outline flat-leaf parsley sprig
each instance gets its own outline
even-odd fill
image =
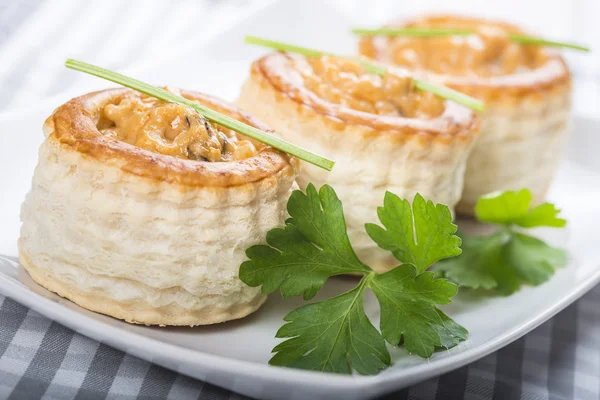
[[[403,344],[409,352],[428,358],[437,348],[450,348],[465,340],[468,332],[435,306],[448,303],[457,292],[457,286],[444,279],[439,279],[425,269],[438,260],[460,254],[460,239],[454,235],[456,227],[451,221],[451,215],[447,207],[424,200],[420,195],[416,196],[411,207],[410,203],[389,192],[385,196],[384,206],[379,208],[379,215],[387,231],[371,223],[367,229],[381,247],[392,251],[404,263],[384,274],[377,274],[357,257],[349,241],[341,202],[332,188],[326,184],[318,190],[310,183],[304,193],[298,190],[293,192],[288,202],[289,218],[284,228],[277,228],[267,232],[267,245],[253,246],[247,250],[248,260],[240,266],[240,279],[250,286],[262,286],[263,293],[271,293],[279,289],[284,297],[302,295],[306,301],[315,296],[329,277],[344,274],[357,274],[363,276],[354,289],[327,300],[305,305],[284,316],[285,323],[275,336],[288,339],[276,346],[270,364],[313,370],[351,374],[352,368],[362,374],[373,374],[390,365],[391,359],[385,341],[395,346]],[[364,294],[368,288],[375,293],[381,308],[380,333],[371,323],[364,310]]]
[[[481,222],[499,225],[498,231],[488,236],[470,237],[462,235],[463,243],[461,256],[438,263],[435,268],[453,282],[465,287],[496,290],[499,294],[509,295],[519,290],[523,283],[538,285],[548,280],[554,273],[556,268],[566,265],[568,259],[565,251],[551,246],[541,240],[522,232],[521,228],[548,227],[560,228],[566,226],[566,220],[558,217],[560,211],[552,203],[544,203],[530,209],[533,196],[529,190],[524,189],[517,192],[511,191],[490,194],[479,199],[475,209],[476,218]]]
[[[401,200],[394,194],[386,191],[383,207],[378,207],[377,213],[381,222],[387,230],[375,224],[366,224],[367,234],[382,248],[391,251],[397,259],[405,263],[410,263],[414,265],[419,273],[423,272],[434,263],[442,259],[461,255],[461,239],[454,235],[458,228],[452,221],[452,216],[447,206],[442,204],[435,205],[430,201],[426,202],[421,195],[417,195],[412,204],[405,200]]]

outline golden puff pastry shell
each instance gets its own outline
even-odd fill
[[[57,109],[43,126],[47,137],[41,147],[31,189],[22,207],[22,225],[19,243],[20,260],[36,282],[85,308],[135,323],[158,325],[205,325],[243,317],[256,310],[266,300],[259,288],[250,288],[238,279],[238,270],[248,247],[264,241],[267,231],[284,223],[287,217],[286,202],[292,190],[298,164],[296,159],[266,146],[251,158],[230,162],[208,162],[178,159],[148,151],[101,135],[96,127],[99,111],[105,104],[132,93],[124,88],[97,92],[74,99]],[[212,97],[192,92],[182,92],[185,96],[266,131],[266,125],[233,107]]]
[[[478,132],[476,117],[473,112],[450,102],[445,102],[443,111],[439,116],[427,119],[409,118],[368,113],[328,101],[307,88],[298,74],[299,65],[303,65],[302,56],[274,53],[257,60],[251,67],[250,75],[242,89],[238,104],[269,124],[288,140],[317,153],[324,154],[337,162],[331,173],[308,165],[304,166],[297,179],[299,186],[303,189],[310,181],[318,187],[324,184],[332,185],[343,203],[348,232],[354,248],[361,259],[378,271],[384,271],[399,264],[390,253],[379,249],[365,232],[364,223],[377,222],[376,209],[382,204],[385,191],[393,192],[402,198],[412,199],[417,192],[427,198],[453,208],[459,200],[463,187],[463,179],[466,160]]]
[[[496,191],[529,188],[532,192],[536,203],[542,202],[554,175],[561,157],[561,150],[571,130],[571,75],[565,61],[555,49],[537,47],[524,50],[537,52],[546,61],[527,67],[518,67],[510,73],[481,76],[477,74],[454,73],[451,69],[445,73],[435,72],[422,68],[414,69],[413,73],[445,84],[450,87],[485,101],[485,110],[480,117],[480,135],[468,160],[463,194],[456,210],[462,214],[472,214],[477,200],[482,195]],[[485,27],[512,33],[523,33],[518,27],[506,23],[481,19],[448,15],[435,15],[389,24],[393,27],[415,27],[476,28]],[[362,54],[382,62],[393,63],[397,49],[393,46],[396,40],[410,41],[415,39],[407,38],[365,37],[360,40],[360,50]],[[500,62],[499,58],[507,56],[507,51],[498,54],[498,59],[493,59],[494,64]],[[428,39],[417,39],[423,43]],[[510,48],[518,48],[513,43]]]

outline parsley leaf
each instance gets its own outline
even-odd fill
[[[269,231],[266,239],[269,246],[259,245],[251,247],[245,252],[249,259],[240,266],[240,279],[250,286],[262,286],[263,293],[271,293],[279,288],[284,298],[303,294],[305,301],[313,298],[329,277],[342,274],[371,272],[371,269],[360,261],[352,248],[347,234],[342,205],[335,192],[330,186],[324,185],[318,193],[314,185],[309,184],[305,194],[298,190],[294,191],[289,199],[287,207],[290,218],[283,229],[277,228]]]
[[[476,216],[479,221],[497,224],[503,224],[507,225],[512,224],[527,228],[543,226],[556,227],[564,227],[567,220],[556,217],[560,212],[552,203],[544,203],[530,209],[530,206],[533,199],[532,193],[527,189],[523,189],[517,192],[513,191],[497,192],[486,195],[480,198],[477,203],[475,209]]]
[[[523,284],[538,285],[550,279],[556,269],[567,264],[567,255],[564,250],[555,248],[536,238],[523,233],[515,231],[515,227],[525,228],[542,226],[555,227],[564,227],[567,221],[558,217],[560,211],[552,203],[545,203],[530,209],[532,198],[530,190],[524,189],[517,192],[511,191],[491,194],[480,198],[476,206],[476,218],[482,222],[494,223],[503,226],[495,233],[487,236],[473,237],[462,236],[462,253],[459,257],[439,262],[434,269],[442,273],[445,277],[462,286],[477,289],[493,289],[501,295],[509,295],[519,290]]]
[[[566,265],[568,260],[567,254],[564,250],[552,247],[537,238],[524,234],[514,232],[503,248],[503,255],[506,262],[523,280],[533,285],[538,285],[548,280],[554,273],[557,268]]]
[[[276,337],[291,338],[277,345],[273,351],[278,353],[270,360],[269,364],[329,372],[350,373],[352,367],[362,374],[374,374],[391,364],[390,355],[381,336],[366,316],[363,306],[366,279],[364,277],[358,287],[331,299],[303,306],[289,313],[284,319],[287,323],[278,330]]]
[[[467,340],[468,336],[468,331],[462,326],[453,320],[440,310],[436,309],[437,312],[441,319],[443,324],[441,329],[437,328],[439,336],[440,334],[441,347],[448,349],[453,347],[463,341]]]
[[[402,341],[409,352],[414,353],[422,357],[430,357],[436,348],[443,347],[449,348],[454,346],[464,339],[466,331],[453,321],[450,327],[445,326],[449,319],[434,306],[438,304],[446,304],[450,302],[450,298],[457,293],[457,286],[444,279],[434,279],[434,273],[426,272],[418,275],[414,266],[410,264],[403,264],[383,274],[373,276],[370,285],[380,304],[381,310],[381,331],[384,338],[392,345],[397,345]],[[457,327],[460,333],[456,331]]]
[[[508,240],[506,232],[500,232],[489,236],[479,237],[463,237],[462,256],[453,259],[442,261],[436,265],[435,270],[444,273],[445,277],[462,286],[477,289],[494,289],[502,295],[509,295],[520,289],[521,279],[503,257],[503,246]]]
[[[452,234],[457,231],[448,208],[425,201],[420,195],[416,195],[412,209],[408,202],[388,192],[383,207],[379,209],[381,221],[388,230],[372,224],[367,225],[369,232],[381,247],[391,250],[406,263],[380,276],[356,257],[347,235],[342,205],[331,186],[324,185],[319,191],[310,183],[305,194],[294,190],[288,202],[289,217],[284,228],[275,228],[267,233],[267,245],[252,246],[246,253],[249,259],[240,266],[240,280],[251,286],[261,286],[265,294],[279,289],[284,297],[302,294],[306,300],[314,297],[329,277],[342,274],[363,275],[357,287],[333,298],[300,307],[284,317],[285,323],[275,336],[286,339],[274,348],[270,364],[328,372],[349,373],[354,369],[363,374],[374,374],[392,363],[385,341],[393,345],[404,344],[409,351],[428,358],[437,348],[449,348],[467,339],[467,331],[435,307],[447,303],[457,293],[457,286],[444,279],[434,279],[434,273],[422,271],[439,259],[459,254],[460,239]],[[364,310],[364,294],[368,287],[374,292],[381,308],[381,333],[372,325]]]
[[[434,205],[433,201],[426,201],[419,193],[415,196],[412,205],[406,200],[402,200],[396,195],[390,192],[385,192],[384,207],[378,207],[378,217],[386,229],[371,223],[364,225],[369,236],[382,248],[391,251],[400,262],[413,264],[419,273],[424,271],[435,262],[445,258],[453,257],[461,254],[461,239],[453,234],[457,232],[457,226],[452,223],[452,217],[448,207],[442,204]]]

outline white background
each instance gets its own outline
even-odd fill
[[[160,65],[161,71],[159,84],[171,84],[170,75],[177,81],[196,81],[193,76],[174,76],[182,63],[201,66],[210,61],[211,54],[199,54],[202,44],[227,26],[243,21],[255,11],[274,0],[95,0],[91,1],[69,0],[0,0],[0,24],[8,25],[22,3],[32,3],[25,19],[0,45],[0,113],[29,107],[39,103],[58,104],[97,85],[92,79],[65,69],[63,63],[67,57],[77,58],[122,72],[142,75],[152,66]],[[576,113],[597,116],[600,112],[600,0],[452,0],[420,0],[410,1],[388,0],[322,0],[345,13],[350,24],[364,26],[377,26],[391,19],[430,13],[452,12],[507,20],[521,25],[544,38],[579,42],[592,47],[592,53],[564,52],[576,77]],[[291,35],[288,29],[293,29],[293,3],[304,0],[283,0],[290,3],[290,15],[282,20],[265,22],[278,26],[279,40]],[[323,46],[331,46],[339,32],[332,32],[329,41],[323,37]],[[309,43],[314,43],[314,32],[303,32]],[[180,53],[182,48],[187,49],[187,54]],[[323,28],[314,30],[322,34]],[[292,37],[300,37],[294,31]]]

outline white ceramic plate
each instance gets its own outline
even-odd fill
[[[81,333],[147,360],[200,379],[253,397],[306,399],[333,398],[355,399],[369,397],[399,389],[474,361],[522,336],[577,299],[600,281],[600,256],[595,231],[600,215],[600,163],[595,150],[600,144],[600,121],[577,118],[570,146],[549,197],[561,206],[569,221],[568,230],[540,231],[540,235],[554,244],[569,249],[572,262],[545,284],[535,288],[527,288],[508,298],[474,296],[467,293],[459,294],[454,302],[443,310],[471,331],[469,340],[454,349],[437,353],[427,361],[411,355],[400,349],[391,349],[394,365],[377,376],[341,376],[267,366],[271,350],[278,341],[273,336],[286,313],[301,304],[301,299],[282,300],[274,294],[260,311],[240,321],[199,328],[152,328],[132,325],[84,310],[36,285],[16,262],[16,242],[19,230],[19,206],[27,191],[37,159],[37,149],[42,140],[41,124],[52,108],[44,104],[36,109],[0,116],[1,143],[0,150],[0,255],[0,292],[47,316]],[[241,24],[216,37],[203,49],[193,49],[193,43],[172,55],[178,62],[166,62],[159,68],[140,69],[143,78],[197,89],[233,99],[247,72],[249,62],[262,51],[242,46],[241,39],[246,32],[350,52],[353,41],[346,33],[347,22],[342,15],[316,1],[299,2],[273,3]],[[329,281],[319,298],[341,292],[354,283],[352,278],[337,278]],[[373,297],[367,297],[366,311],[374,324],[378,325],[378,309]]]

